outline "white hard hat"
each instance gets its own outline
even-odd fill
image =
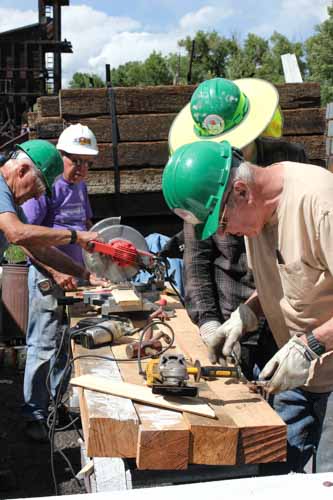
[[[79,124],[71,125],[63,131],[59,137],[58,142],[56,146],[57,149],[71,154],[84,155],[98,155],[98,148],[96,138],[93,132],[86,126]]]

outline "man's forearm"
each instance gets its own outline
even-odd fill
[[[37,248],[30,246],[24,248],[26,252],[31,258],[35,262],[46,270],[50,274],[52,275],[52,269],[63,273],[68,274],[88,281],[90,273],[87,270],[61,251],[54,247],[44,248]]]
[[[71,237],[71,231],[67,229],[54,229],[46,227],[22,223],[15,214],[9,213],[0,214],[0,230],[2,230],[9,242],[15,244],[20,245],[27,248],[40,246],[47,247],[64,245],[70,243]]]

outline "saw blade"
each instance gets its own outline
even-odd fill
[[[83,256],[86,267],[90,272],[94,273],[99,277],[107,279],[114,283],[119,283],[129,281],[139,272],[139,268],[136,266],[121,267],[113,261],[111,257],[97,253],[90,253],[83,250]],[[115,218],[109,218],[98,222],[89,230],[98,232],[98,238],[105,243],[109,243],[115,240],[123,240],[131,242],[138,250],[149,251],[145,238],[136,230],[128,226],[114,223]],[[149,265],[149,257],[142,256],[141,259],[145,265]]]

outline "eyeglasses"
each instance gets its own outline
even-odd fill
[[[65,155],[65,156],[70,159],[75,166],[79,168],[86,166],[89,168],[91,168],[94,162],[91,160],[90,160],[74,157],[68,154]]]
[[[220,218],[219,225],[219,229],[224,233],[226,232],[227,226],[229,222],[229,220],[226,214],[227,212],[227,204],[232,190],[230,190],[226,197],[222,213]]]

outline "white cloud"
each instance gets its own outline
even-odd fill
[[[190,12],[183,16],[180,20],[179,24],[181,29],[186,30],[190,30],[192,33],[198,30],[216,26],[221,20],[227,18],[233,14],[233,10],[230,8],[225,8],[210,6],[207,5],[194,12]]]
[[[248,29],[248,31],[263,37],[270,37],[274,31],[280,32],[292,40],[302,41],[308,37],[310,32],[312,32],[315,25],[324,21],[328,16],[327,7],[332,5],[332,0],[316,0],[316,3],[312,0],[282,0],[277,16],[272,19],[266,18],[266,22]]]
[[[313,25],[314,23],[324,21],[327,17],[327,6],[332,6],[332,1],[330,0],[282,0],[281,11],[281,17],[286,16],[286,19],[291,19],[295,22],[299,23],[304,19],[311,21]]]
[[[21,11],[17,9],[11,8],[4,8],[0,7],[0,33],[6,31],[19,27],[24,27],[22,26],[33,24],[38,22],[38,15],[37,11],[29,10]]]

